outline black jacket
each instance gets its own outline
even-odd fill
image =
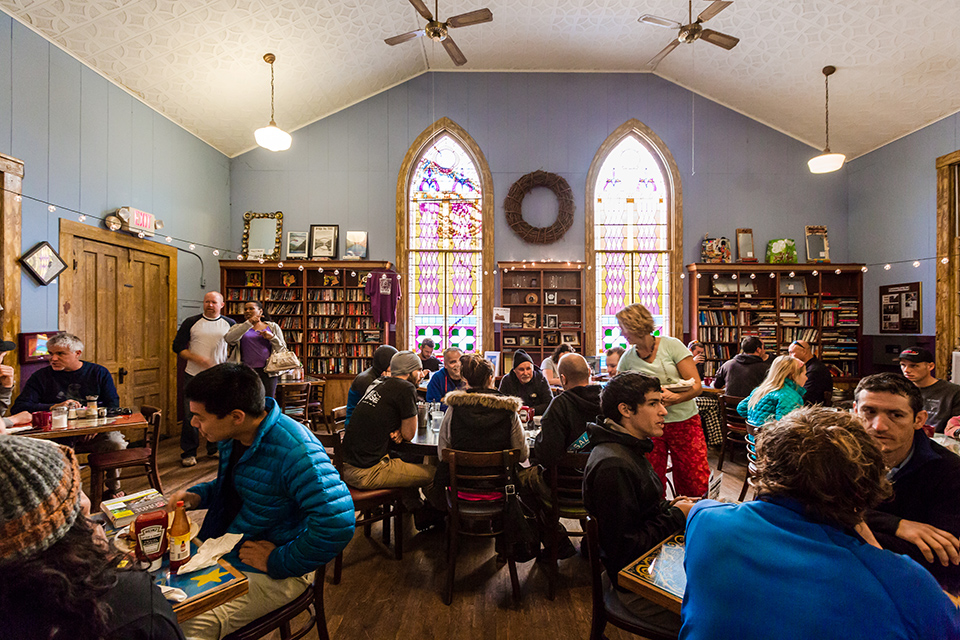
[[[544,467],[554,464],[568,447],[582,437],[586,430],[587,423],[596,422],[600,413],[600,385],[594,384],[569,389],[553,399],[542,418],[540,433],[536,436],[535,446],[537,461]]]
[[[724,389],[725,395],[737,397],[749,397],[752,391],[762,383],[773,361],[772,357],[765,361],[758,355],[741,353],[722,364],[717,373],[713,384],[714,388]]]
[[[807,377],[807,381],[804,386],[806,392],[804,396],[804,405],[808,405],[820,404],[826,406],[830,406],[832,395],[833,385],[832,376],[829,369],[822,361],[813,356],[805,365]]]
[[[519,397],[525,405],[534,409],[535,415],[542,416],[547,409],[553,397],[548,382],[540,369],[534,366],[534,375],[530,382],[521,384],[514,371],[503,377],[499,386],[499,391],[506,395]]]
[[[896,553],[907,554],[928,570],[946,590],[956,593],[960,590],[960,567],[953,565],[944,568],[938,561],[930,563],[925,560],[916,545],[896,537],[895,533],[901,519],[923,522],[960,537],[960,457],[929,439],[920,428],[914,432],[913,455],[906,465],[901,468],[893,478],[894,497],[865,514],[865,520],[883,547]]]
[[[650,439],[639,440],[627,434],[614,431],[605,425],[589,424],[588,431],[593,447],[584,473],[583,490],[586,510],[598,521],[601,558],[614,585],[619,571],[675,532],[683,530],[685,523],[685,513],[661,499],[663,486],[645,455],[654,449]]]

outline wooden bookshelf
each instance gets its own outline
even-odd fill
[[[367,261],[295,261],[285,263],[283,267],[246,261],[220,261],[222,290],[226,303],[225,314],[242,322],[244,304],[251,300],[259,301],[270,318],[281,326],[287,345],[300,359],[307,374],[325,378],[350,380],[372,364],[372,357],[376,347],[387,342],[387,325],[374,323],[370,302],[364,291],[364,280],[369,271],[389,268],[389,262]]]
[[[863,367],[860,345],[862,337],[862,264],[696,264],[688,265],[691,337],[704,343],[706,350],[705,376],[713,376],[721,364],[738,353],[740,339],[750,335],[760,337],[768,351],[786,354],[790,343],[797,339],[811,342],[817,356],[843,373],[834,380],[851,381],[860,377]]]
[[[583,285],[585,276],[582,266],[545,263],[500,262],[498,268],[500,283],[500,307],[510,308],[510,323],[499,323],[501,332],[498,346],[503,353],[504,363],[508,362],[515,350],[520,349],[526,351],[538,366],[565,337],[578,353],[584,349]]]

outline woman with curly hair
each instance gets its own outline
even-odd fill
[[[73,450],[42,440],[10,435],[0,436],[0,606],[0,640],[184,640],[171,607],[145,571],[117,569],[121,556],[109,546],[101,528],[88,521],[90,502],[82,492],[79,468]]]
[[[864,514],[892,493],[881,450],[856,416],[819,407],[800,408],[770,425],[757,437],[757,500],[737,505],[702,500],[691,509],[686,522],[685,565],[687,583],[682,612],[681,638],[692,640],[725,637],[752,640],[769,638],[835,640],[854,638],[960,638],[960,614],[933,577],[913,560],[881,549],[863,521]],[[730,584],[743,585],[753,596],[745,609],[742,590],[730,589]]]
[[[669,385],[690,379],[694,381],[693,385],[681,391],[662,390],[662,400],[668,411],[662,437],[651,437],[654,447],[647,457],[661,481],[662,486],[666,486],[667,455],[672,459],[672,474],[677,496],[700,496],[706,493],[710,472],[707,456],[706,442],[695,398],[701,394],[701,381],[691,352],[679,339],[665,336],[654,336],[655,325],[651,314],[642,304],[632,304],[619,311],[616,315],[623,337],[631,345],[618,361],[618,372],[637,371],[657,378],[662,385]]]

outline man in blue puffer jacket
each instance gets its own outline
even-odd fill
[[[218,442],[220,457],[217,479],[177,493],[171,498],[172,507],[181,499],[188,509],[208,509],[200,535],[201,540],[238,532],[244,536],[239,549],[228,556],[249,579],[249,593],[187,621],[181,625],[187,638],[217,639],[298,597],[312,580],[312,572],[338,555],[352,537],[355,524],[354,506],[348,490],[317,439],[305,426],[282,414],[273,398],[264,398],[264,389],[256,373],[245,365],[225,363],[195,375],[185,389],[195,425],[209,442]]]

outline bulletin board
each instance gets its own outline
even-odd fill
[[[919,334],[922,330],[921,282],[879,286],[880,302],[880,333],[890,333]]]

